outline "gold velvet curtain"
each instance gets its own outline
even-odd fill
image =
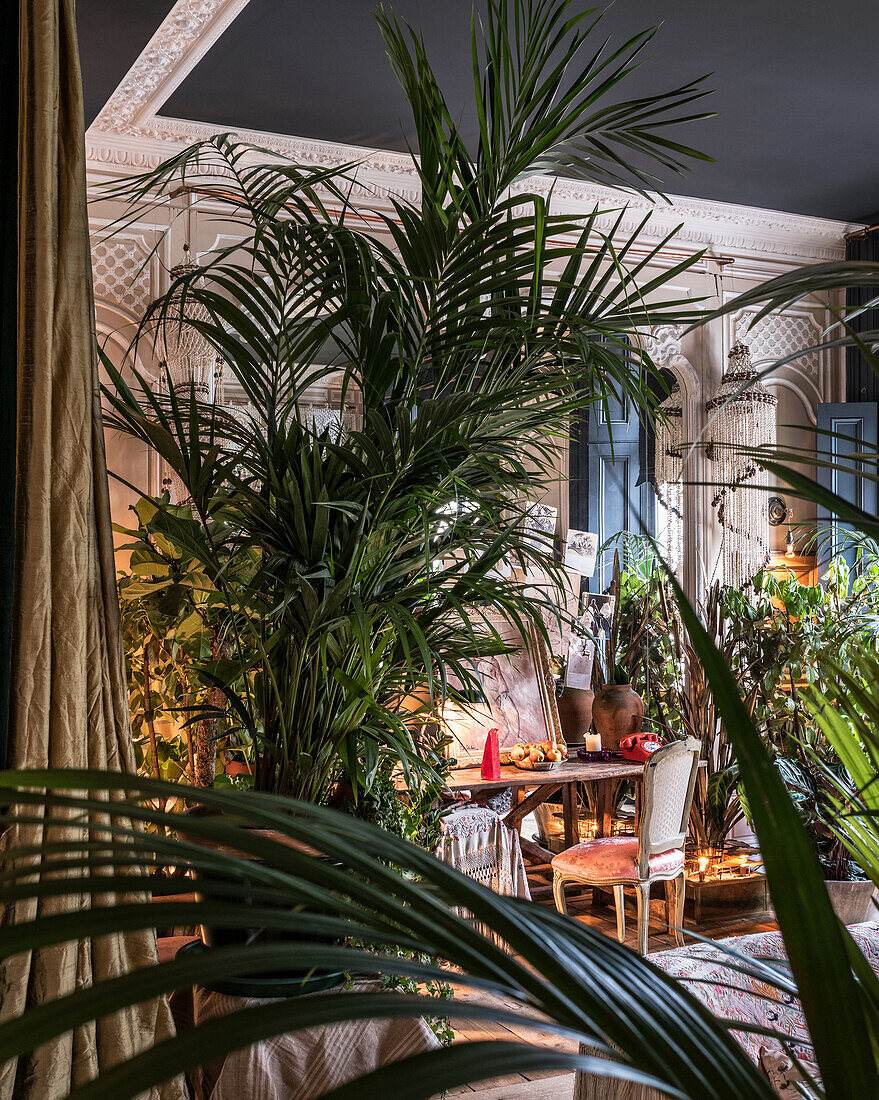
[[[84,767],[134,769],[115,582],[94,343],[81,88],[73,0],[20,0],[18,353],[17,554],[9,768]],[[174,1033],[165,1000],[115,1014],[34,1050],[27,1058],[0,1067],[0,1100],[56,1100],[108,1067]],[[0,1017],[18,1017],[25,1006],[60,997],[98,978],[106,978],[155,962],[155,941],[152,933],[130,933],[65,944],[13,957],[0,971]],[[17,844],[65,837],[76,826],[60,818],[2,840],[8,860]],[[88,896],[42,899],[40,915],[90,905]],[[34,917],[35,905],[3,909],[3,922]],[[176,1100],[186,1094],[179,1080],[151,1095]]]

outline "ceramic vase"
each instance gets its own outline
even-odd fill
[[[595,731],[600,735],[602,748],[618,752],[621,739],[632,734],[640,733],[645,710],[643,701],[629,684],[607,686],[597,693],[593,702],[592,715]]]
[[[594,692],[587,689],[578,689],[567,687],[557,700],[558,714],[565,742],[569,745],[581,745],[592,724]]]

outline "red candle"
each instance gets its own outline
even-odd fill
[[[493,728],[488,731],[481,766],[481,778],[488,781],[497,781],[501,779],[498,733],[498,728]]]

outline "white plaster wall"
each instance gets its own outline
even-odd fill
[[[843,256],[845,224],[675,197],[672,206],[657,202],[644,242],[650,246],[673,225],[683,225],[678,236],[644,273],[643,279],[678,262],[682,254],[705,249],[705,256],[691,269],[674,280],[674,293],[682,299],[714,306],[767,279],[804,264]],[[96,254],[96,294],[99,329],[115,362],[120,362],[138,316],[148,301],[167,286],[167,270],[181,258],[183,223],[150,255],[170,222],[167,210],[158,210],[152,220],[125,227],[118,240],[106,242],[107,225],[120,215],[119,207],[107,202],[95,202],[91,212]],[[828,354],[786,366],[767,382],[779,398],[779,441],[799,446],[808,445],[817,402],[839,400],[843,391],[842,354]],[[733,315],[683,336],[679,368],[688,400],[687,429],[694,440],[704,425],[703,404],[719,385],[729,348],[737,337],[752,341],[744,329],[748,319]],[[354,202],[364,211],[388,207],[382,196],[392,191],[417,200],[417,179],[403,157],[283,138],[293,144],[298,157],[318,163],[372,156],[364,169],[364,183]],[[91,184],[157,163],[175,150],[167,141],[102,136],[89,142]],[[789,351],[797,339],[815,340],[830,320],[827,300],[795,307],[788,316],[769,319],[757,332],[755,362]],[[713,575],[720,538],[710,510],[710,489],[690,489],[687,579],[693,594]],[[622,198],[597,187],[562,181],[553,200],[559,212],[587,215],[601,199],[602,210],[624,201],[633,207],[622,228],[630,231],[649,205],[642,198]],[[155,491],[155,465],[139,447],[114,435],[107,435],[109,468],[146,491]],[[233,239],[229,225],[221,227],[205,212],[194,219],[194,251],[202,252]],[[559,507],[561,532],[567,528],[566,456],[561,457],[559,469],[547,480],[547,500]],[[114,519],[121,523],[132,493],[117,486],[113,491]],[[694,481],[711,480],[711,470],[694,457],[688,476]],[[720,284],[716,257],[732,259]],[[774,529],[775,548],[782,548],[786,528]],[[797,522],[809,520],[808,512],[796,510]],[[154,362],[141,365],[155,372]]]

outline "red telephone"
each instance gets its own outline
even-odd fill
[[[620,740],[620,746],[621,754],[624,759],[640,762],[644,762],[648,760],[653,752],[662,747],[662,742],[656,734],[650,733],[637,733],[625,737]]]

